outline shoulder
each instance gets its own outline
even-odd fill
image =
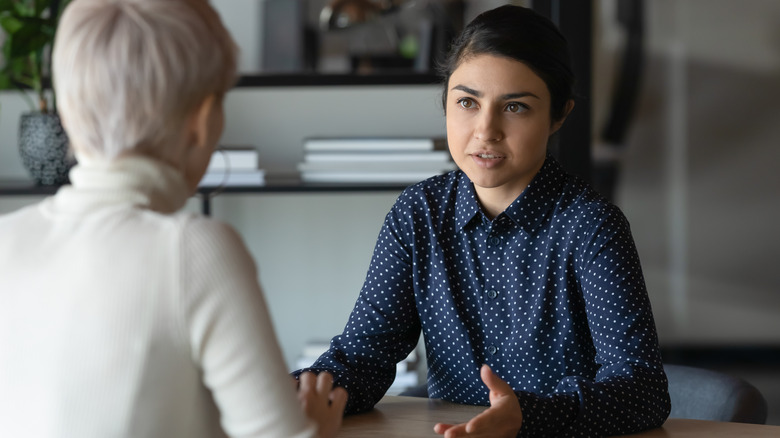
[[[434,176],[405,188],[396,201],[394,209],[409,211],[419,210],[427,213],[431,213],[431,208],[438,210],[438,207],[454,202],[457,192],[461,171],[457,170],[443,174]]]
[[[172,217],[177,223],[181,230],[181,234],[189,240],[197,242],[206,243],[214,241],[220,242],[241,240],[236,230],[228,224],[212,218],[192,213],[181,213]]]
[[[625,221],[625,217],[622,211],[615,205],[610,202],[587,183],[580,178],[568,174],[560,193],[557,205],[556,214],[562,214],[575,219],[580,228],[591,229],[596,225],[614,221],[621,222]]]
[[[173,216],[179,230],[179,248],[183,257],[190,259],[195,263],[199,261],[205,265],[214,264],[220,265],[234,263],[248,267],[254,263],[244,242],[239,233],[229,224],[202,215],[187,213],[183,213]]]

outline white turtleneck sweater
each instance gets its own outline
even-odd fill
[[[222,436],[286,438],[315,436],[315,430],[298,405],[291,377],[287,373],[257,278],[254,262],[236,232],[230,226],[193,214],[175,214],[190,196],[182,175],[172,168],[148,158],[126,157],[109,164],[83,163],[71,170],[71,183],[40,203],[0,217],[0,437],[183,437],[192,438]]]

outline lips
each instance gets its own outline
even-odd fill
[[[487,151],[480,151],[480,152],[469,154],[474,162],[479,166],[485,168],[491,168],[499,164],[505,157],[504,155],[495,152]]]

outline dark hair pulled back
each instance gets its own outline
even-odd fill
[[[440,65],[438,70],[443,79],[443,88],[442,102],[445,110],[450,77],[454,71],[462,62],[476,56],[485,54],[513,59],[523,63],[533,70],[546,84],[551,96],[551,120],[556,121],[562,119],[565,115],[567,101],[573,98],[575,78],[571,68],[570,55],[566,39],[550,20],[530,9],[511,5],[505,5],[480,14],[469,23],[452,45],[448,55]]]

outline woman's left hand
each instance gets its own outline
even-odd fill
[[[480,371],[482,380],[490,390],[489,398],[490,402],[490,407],[467,422],[455,425],[438,423],[434,426],[434,430],[437,434],[444,435],[444,438],[458,438],[462,437],[475,438],[481,437],[490,438],[515,438],[522,425],[522,411],[517,397],[510,386],[493,372],[488,365],[483,365]]]
[[[304,372],[299,376],[298,399],[304,411],[308,417],[318,424],[318,438],[334,438],[341,426],[343,414],[347,401],[348,395],[345,389],[340,387],[333,387],[333,376],[327,372],[322,372],[317,375],[310,372]]]

